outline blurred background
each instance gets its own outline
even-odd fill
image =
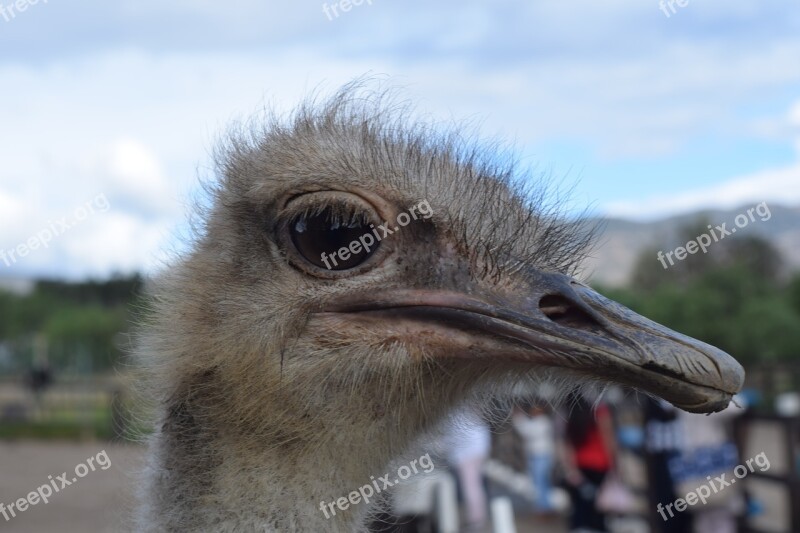
[[[633,1],[499,1],[488,3],[352,0],[320,2],[96,1],[0,0],[0,196],[0,502],[8,503],[104,449],[114,467],[92,473],[67,493],[0,523],[0,531],[119,531],[141,455],[137,441],[150,430],[132,395],[133,370],[127,356],[144,284],[184,250],[190,204],[204,199],[197,179],[213,177],[213,145],[228,125],[268,106],[285,112],[312,90],[324,94],[364,74],[399,86],[423,119],[477,123],[486,137],[508,139],[533,176],[545,175],[571,189],[567,217],[582,213],[599,224],[597,245],[582,271],[593,286],[652,319],[727,350],[747,368],[746,389],[733,412],[720,414],[718,441],[691,446],[692,420],[628,391],[609,390],[600,398],[574,398],[566,410],[551,409],[546,391],[509,415],[504,423],[473,420],[464,439],[479,442],[481,497],[463,476],[459,457],[442,457],[454,473],[420,503],[399,493],[396,515],[413,517],[400,526],[421,531],[565,531],[589,526],[569,522],[584,495],[603,486],[576,470],[582,432],[613,432],[605,450],[626,490],[625,506],[606,508],[604,527],[611,531],[729,531],[800,532],[800,55],[800,9],[779,0]],[[690,511],[695,524],[661,521],[655,507],[668,493],[685,494],[687,465],[700,451],[731,460],[694,470],[713,473],[765,452],[772,467],[750,473],[734,499]],[[585,401],[600,406],[590,427],[576,430]],[[674,447],[654,443],[660,433],[675,433]]]

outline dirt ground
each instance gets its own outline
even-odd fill
[[[144,448],[129,444],[114,444],[102,441],[82,442],[0,441],[0,503],[4,504],[9,520],[5,520],[0,507],[0,533],[66,533],[125,532],[131,530],[130,520],[134,489],[137,485],[136,474],[140,469],[144,455]],[[766,507],[758,522],[766,530],[789,530],[785,525],[792,503],[764,481],[748,479],[750,490]],[[792,466],[781,462],[780,438],[768,433],[769,427],[758,427],[757,438],[743,452],[742,457],[753,457],[761,451],[771,458],[772,470],[779,474]],[[21,513],[15,508],[16,516],[10,515],[9,505],[50,482],[50,475],[60,490],[49,497],[49,503],[39,502]],[[545,523],[521,513],[516,517],[518,532],[539,531],[565,531],[562,518]],[[76,466],[87,465],[90,457],[96,470],[78,468],[84,477],[76,477]],[[63,488],[56,478],[65,472],[70,485]],[[110,467],[104,470],[101,465],[109,463]],[[619,531],[635,531],[627,527]]]
[[[117,532],[130,530],[127,523],[135,480],[135,473],[140,467],[144,448],[127,444],[113,444],[106,442],[88,442],[84,443],[23,441],[11,442],[0,441],[0,500],[6,507],[41,486],[50,483],[50,475],[60,490],[49,497],[49,503],[40,502],[20,513],[14,506],[15,518],[8,510],[9,521],[0,513],[0,531],[7,533],[40,533],[55,532],[64,533]],[[91,456],[96,470],[89,469],[83,478],[78,478],[75,473],[77,465],[86,463]],[[55,479],[66,471],[70,485],[61,489],[61,482]],[[109,463],[110,467],[103,471],[102,466]],[[105,455],[97,457],[105,449]],[[83,473],[83,467],[79,467],[79,473]]]
[[[40,502],[13,517],[9,514],[8,522],[0,513],[0,533],[88,533],[103,532],[116,533],[130,531],[130,508],[136,483],[136,475],[144,455],[144,448],[128,444],[113,444],[106,442],[89,442],[81,443],[25,441],[10,442],[0,441],[0,501],[6,506],[49,482],[51,475],[60,489],[61,482],[55,479],[66,471],[67,478],[72,484],[53,494],[46,505]],[[556,524],[548,524],[544,529],[531,517],[518,517],[519,531],[562,531]],[[95,469],[73,483],[76,465],[87,463],[89,457],[95,458]],[[103,470],[97,457],[104,449],[111,465],[107,470]]]

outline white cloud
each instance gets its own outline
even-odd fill
[[[800,162],[788,167],[761,171],[753,174],[736,178],[719,185],[694,189],[681,194],[665,197],[660,196],[629,202],[620,202],[608,204],[603,211],[611,216],[624,218],[651,219],[707,208],[720,208],[725,209],[738,207],[747,204],[754,204],[762,201],[773,202],[785,205],[800,205]]]
[[[179,246],[174,235],[185,221],[186,209],[197,183],[197,174],[206,175],[211,171],[210,147],[232,117],[248,115],[259,103],[279,95],[286,103],[309,91],[296,52],[287,53],[282,62],[265,69],[259,58],[214,55],[157,57],[130,51],[102,55],[50,68],[0,67],[0,86],[10,82],[23,97],[17,106],[0,106],[0,158],[4,163],[0,170],[0,250],[12,250],[101,193],[110,200],[111,210],[86,220],[10,266],[0,263],[0,277],[31,272],[76,276],[80,274],[155,268],[163,257],[162,251]],[[333,61],[326,66],[335,86],[354,76]],[[348,67],[361,73],[369,69],[361,64]],[[263,94],[268,86],[273,94]]]
[[[767,169],[747,175],[736,177],[718,185],[696,188],[677,195],[665,196],[661,195],[649,198],[607,204],[604,210],[609,216],[643,219],[653,219],[678,213],[707,208],[734,208],[750,203],[765,201],[788,205],[800,205],[800,99],[791,108],[785,118],[779,121],[770,128],[770,133],[793,134],[797,158],[796,162],[785,167]]]
[[[791,109],[789,117],[789,123],[793,130],[795,134],[795,148],[798,155],[798,159],[800,159],[800,100],[798,100]]]
[[[144,223],[141,219],[124,213],[114,212],[112,203],[112,211],[98,215],[95,220],[88,220],[84,225],[75,227],[70,233],[65,235],[61,244],[65,257],[69,265],[80,265],[80,268],[70,273],[74,275],[83,272],[102,274],[110,272],[134,272],[144,268],[151,270],[158,266],[160,258],[159,250],[163,250],[167,244],[170,231],[169,227],[163,223]]]
[[[209,148],[231,119],[247,116],[262,103],[273,101],[286,110],[320,84],[330,89],[365,73],[388,73],[410,86],[410,96],[438,118],[465,117],[484,121],[486,134],[501,133],[528,147],[554,140],[584,147],[591,156],[613,162],[678,153],[697,137],[738,139],[765,133],[782,142],[792,130],[800,154],[800,102],[778,124],[764,111],[755,119],[738,110],[759,105],[765,95],[800,86],[800,39],[784,29],[798,16],[764,0],[742,0],[737,6],[695,2],[667,21],[654,5],[628,0],[523,3],[501,0],[487,8],[448,0],[438,4],[378,2],[328,23],[319,4],[286,3],[272,6],[251,0],[226,8],[214,2],[127,0],[117,3],[93,3],[91,17],[85,10],[51,4],[5,26],[0,41],[16,52],[0,58],[0,86],[11,88],[0,111],[0,249],[8,249],[102,191],[110,200],[113,210],[93,218],[17,267],[22,270],[76,273],[151,265],[160,250],[176,241],[171,235],[184,218],[184,200],[194,192],[196,173],[210,173]],[[676,196],[608,205],[614,214],[653,215],[715,204],[735,204],[760,198],[788,200],[797,191],[798,165],[766,170]],[[33,41],[34,28],[51,28]],[[745,23],[753,34],[734,31]]]
[[[124,198],[133,208],[137,208],[151,216],[161,216],[175,214],[175,196],[177,192],[168,182],[161,164],[156,155],[139,141],[131,139],[121,139],[106,147],[94,171],[104,178],[103,188],[116,198]]]

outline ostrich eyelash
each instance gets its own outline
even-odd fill
[[[308,222],[311,219],[319,216],[324,213],[327,213],[326,221],[330,223],[330,229],[338,229],[343,227],[352,229],[368,225],[374,222],[369,214],[365,211],[363,207],[350,204],[343,202],[321,202],[308,207],[288,217],[295,231],[302,233],[306,230]]]

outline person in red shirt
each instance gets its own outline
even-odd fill
[[[607,531],[605,523],[605,515],[598,510],[595,504],[597,494],[604,479],[613,466],[616,444],[610,412],[607,406],[600,402],[595,411],[583,396],[575,394],[569,403],[572,407],[565,430],[562,459],[568,491],[572,500],[571,529],[586,529],[594,531]]]

